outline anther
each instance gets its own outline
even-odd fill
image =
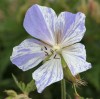
[[[47,47],[44,46],[45,50],[47,50]]]
[[[57,54],[55,54],[54,59],[59,59],[61,58],[57,58]]]
[[[49,55],[48,52],[44,51],[45,52],[45,56],[48,56]]]
[[[53,55],[54,52],[51,48],[50,50]]]

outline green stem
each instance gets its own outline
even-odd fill
[[[61,82],[61,99],[66,99],[66,85],[65,80],[64,78]]]
[[[73,84],[73,87],[76,95],[78,95],[75,84]]]

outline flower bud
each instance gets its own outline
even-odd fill
[[[17,93],[13,90],[5,90],[5,91],[7,94],[8,95],[12,97],[16,97],[17,95]]]
[[[81,79],[79,74],[74,76],[72,74],[65,61],[63,57],[61,55],[61,61],[63,68],[64,78],[77,86],[84,85],[86,85],[86,82]]]

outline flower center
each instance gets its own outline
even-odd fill
[[[53,48],[54,51],[59,52],[61,49],[60,45],[54,45]]]
[[[48,56],[54,54],[54,58],[56,58],[58,53],[59,55],[61,51],[61,46],[57,44],[55,45],[51,48],[44,46],[42,47],[44,48],[40,48],[42,49],[40,50],[45,52],[45,56]]]

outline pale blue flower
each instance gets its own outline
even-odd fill
[[[74,76],[80,73],[81,72],[85,71],[90,68],[91,68],[91,64],[87,62],[86,61],[86,53],[84,45],[80,43],[76,43],[78,42],[82,39],[86,30],[85,25],[85,16],[83,13],[79,12],[75,14],[73,14],[69,12],[64,12],[60,13],[58,17],[57,16],[54,11],[53,9],[46,7],[42,6],[36,5],[31,6],[26,13],[23,25],[24,25],[25,30],[32,36],[36,38],[37,39],[32,38],[24,40],[21,44],[15,47],[14,47],[12,55],[10,58],[13,64],[17,65],[18,67],[24,71],[28,70],[36,66],[41,62],[44,60],[46,60],[43,65],[33,72],[32,76],[36,83],[37,88],[39,93],[41,93],[46,87],[55,82],[59,81],[63,79],[63,72],[60,55],[62,55],[72,74]],[[48,57],[48,61],[47,59]]]

